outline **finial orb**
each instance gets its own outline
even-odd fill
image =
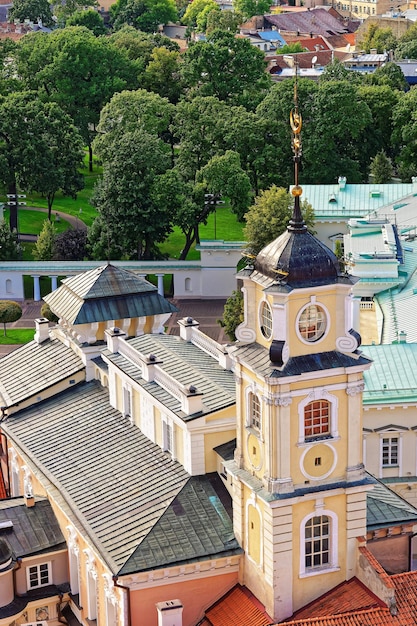
[[[294,197],[298,196],[299,198],[302,194],[302,187],[298,185],[296,185],[292,188],[291,192]]]

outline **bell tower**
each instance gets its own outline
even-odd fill
[[[245,551],[242,581],[263,603],[274,620],[281,621],[323,593],[355,575],[358,552],[357,538],[366,534],[366,492],[369,487],[362,460],[362,407],[363,373],[372,363],[360,351],[360,337],[355,328],[356,317],[353,308],[352,279],[341,272],[338,260],[330,249],[309,233],[303,219],[300,201],[302,190],[297,180],[302,148],[301,138],[302,118],[298,110],[296,84],[293,110],[290,115],[295,182],[293,214],[286,231],[257,254],[253,264],[241,272],[244,298],[244,321],[236,331],[238,342],[233,351],[237,383],[237,443],[233,467],[227,469],[233,474],[234,523],[236,535]]]

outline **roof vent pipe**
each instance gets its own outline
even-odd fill
[[[338,180],[339,188],[340,190],[344,190],[346,186],[347,180],[345,176],[339,176]]]

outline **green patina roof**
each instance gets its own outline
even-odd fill
[[[303,196],[313,207],[316,217],[360,217],[373,212],[384,206],[394,202],[398,203],[402,198],[413,193],[413,183],[391,184],[351,184],[347,183],[343,190],[339,189],[339,184],[323,185],[303,185]]]
[[[156,287],[144,279],[130,271],[109,264],[66,279],[58,289],[47,295],[44,299],[56,315],[74,325],[106,321],[150,316],[177,311],[176,307],[159,294]]]
[[[403,402],[415,402],[417,398],[417,344],[405,343],[375,345],[362,347],[364,354],[373,360],[373,366],[364,372],[365,388],[363,399],[364,404]]]
[[[374,488],[367,492],[367,530],[375,530],[379,528],[385,528],[396,525],[413,523],[417,523],[417,509],[392,490],[372,476],[371,480],[374,484]]]

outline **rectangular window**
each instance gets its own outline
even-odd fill
[[[51,584],[50,563],[43,563],[43,564],[31,566],[27,568],[27,580],[28,590]]]
[[[261,406],[259,398],[256,394],[250,394],[250,427],[260,431],[261,425]]]
[[[163,424],[163,440],[164,450],[172,453],[173,451],[173,430],[172,425],[164,421]]]
[[[325,400],[319,400],[309,403],[304,410],[304,434],[305,438],[312,438],[324,436],[330,434],[329,426],[330,408],[329,402]]]
[[[398,453],[399,449],[399,441],[397,437],[391,437],[387,438],[383,438],[382,443],[382,466],[394,466],[398,465],[398,461],[399,457]]]
[[[306,523],[305,530],[305,567],[309,569],[328,565],[330,561],[330,545],[329,522],[329,518],[326,516],[318,516],[312,518]]]

